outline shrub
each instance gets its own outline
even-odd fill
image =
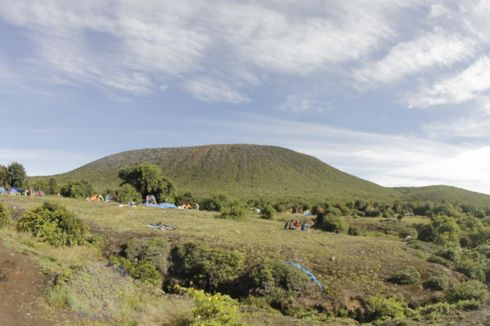
[[[237,326],[244,325],[240,320],[239,308],[238,303],[227,295],[217,294],[212,295],[204,292],[205,291],[190,288],[183,290],[188,294],[192,296],[194,302],[192,310],[194,317],[194,321],[193,325],[200,326],[216,326],[220,325],[231,326]]]
[[[354,236],[359,236],[361,233],[359,229],[359,228],[351,226],[349,226],[348,230],[348,234]]]
[[[249,273],[249,277],[251,281],[251,291],[253,295],[263,296],[270,294],[274,289],[279,288],[287,292],[298,292],[305,289],[308,281],[303,273],[292,266],[286,264],[278,261],[270,260],[265,260],[265,261],[253,267]]]
[[[161,283],[162,277],[161,273],[150,263],[147,261],[132,261],[124,257],[118,256],[111,256],[109,259],[110,264],[119,268],[121,272],[125,272],[133,278],[141,281],[148,284],[155,285]]]
[[[479,261],[473,260],[467,257],[456,265],[456,271],[457,271],[463,274],[469,278],[482,281],[485,281],[485,267],[484,263]]]
[[[403,319],[405,316],[405,304],[402,298],[398,297],[394,297],[386,298],[375,295],[376,296],[371,296],[367,299],[366,304],[367,308],[368,320],[380,320],[399,319]]]
[[[448,302],[452,303],[456,303],[463,300],[474,300],[482,304],[486,304],[489,296],[487,286],[481,282],[476,280],[471,280],[460,284],[451,289],[447,295]]]
[[[437,216],[432,219],[431,227],[433,236],[433,242],[438,244],[447,245],[455,245],[459,244],[459,239],[461,230],[455,219],[451,217],[445,216]]]
[[[133,186],[128,184],[124,184],[116,190],[116,196],[118,201],[122,203],[127,203],[131,202],[140,203],[142,199],[141,195]]]
[[[170,250],[170,245],[167,240],[161,237],[144,237],[142,238],[134,238],[129,240],[126,246],[125,253],[128,259],[133,262],[147,262],[157,269],[160,273],[165,273],[167,269],[167,261]]]
[[[325,231],[329,232],[340,233],[344,233],[344,234],[348,232],[349,225],[348,224],[343,218],[339,217],[326,216],[323,214],[319,214],[317,217],[317,221],[315,225]]]
[[[461,250],[454,248],[445,248],[447,249],[440,250],[437,252],[436,253],[437,256],[441,257],[450,261],[455,262],[459,260],[461,256]]]
[[[81,221],[75,217],[73,213],[66,210],[65,208],[54,203],[46,202],[41,206],[33,209],[25,213],[23,217],[19,221],[17,225],[17,230],[23,232],[30,232],[41,240],[55,246],[65,246],[80,245],[85,243],[90,240],[90,235]]]
[[[261,210],[261,212],[260,217],[266,219],[270,220],[274,218],[275,212],[275,210],[273,206],[269,204],[265,205],[264,206]]]
[[[221,211],[222,207],[223,207],[230,201],[228,197],[226,195],[222,194],[216,194],[211,197],[202,199],[199,203],[200,207],[201,210],[214,211]]]
[[[451,284],[451,282],[449,278],[445,275],[440,275],[442,276],[433,276],[431,277],[423,284],[424,288],[433,290],[438,291],[446,291],[450,288]]]
[[[224,206],[221,207],[220,212],[219,218],[236,220],[245,218],[247,215],[247,210],[245,206],[240,202],[236,200],[235,200],[227,202]]]
[[[176,247],[172,251],[172,257],[173,265],[170,271],[170,275],[182,278],[185,285],[194,286],[209,291],[214,292],[225,287],[238,277],[244,265],[244,256],[240,253],[208,248],[207,246],[196,243],[185,243]]]
[[[394,274],[388,279],[390,282],[402,285],[407,285],[417,283],[420,279],[421,276],[419,272],[413,267],[408,267],[404,269],[399,271]]]
[[[416,229],[412,227],[406,227],[399,232],[399,237],[403,239],[409,237],[413,239],[417,239],[418,235],[418,233]]]
[[[12,219],[10,214],[10,210],[8,208],[4,203],[0,203],[0,228],[3,228],[12,223]]]
[[[94,191],[92,185],[86,181],[80,181],[76,182],[70,182],[64,186],[60,189],[60,194],[64,197],[66,197],[82,199],[92,195]]]

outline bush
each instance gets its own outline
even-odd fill
[[[447,295],[446,299],[451,303],[456,303],[463,300],[474,300],[481,304],[486,304],[489,296],[487,286],[481,282],[476,280],[471,280],[460,284],[451,289]]]
[[[161,283],[162,277],[161,273],[150,262],[146,261],[132,261],[124,257],[118,256],[111,256],[109,260],[110,264],[122,269],[122,271],[127,273],[133,278],[141,281],[145,283],[153,285],[157,285]]]
[[[440,250],[435,254],[438,256],[450,261],[455,262],[459,260],[461,256],[461,250],[454,248],[446,248],[448,249]]]
[[[403,239],[409,237],[413,239],[417,239],[418,235],[418,233],[416,229],[412,227],[406,227],[399,232],[399,237]]]
[[[133,262],[147,262],[157,269],[161,273],[165,273],[167,269],[167,261],[170,250],[170,245],[167,240],[161,237],[144,237],[142,238],[134,238],[129,240],[126,247],[125,252],[128,259]]]
[[[184,290],[185,292],[193,297],[194,302],[192,310],[194,317],[194,321],[193,325],[200,326],[216,326],[220,325],[231,326],[237,326],[244,325],[240,320],[239,308],[238,303],[227,295],[217,294],[212,295],[200,290],[190,288]]]
[[[246,207],[240,202],[235,200],[234,201],[230,201],[225,204],[225,205],[221,207],[220,212],[219,218],[236,220],[245,218],[247,215],[247,211]]]
[[[265,260],[265,261],[253,267],[249,273],[249,277],[251,282],[251,294],[258,296],[263,296],[271,294],[274,289],[278,288],[288,292],[299,292],[306,288],[308,281],[303,273],[292,266],[286,264],[278,261],[270,260]]]
[[[440,275],[442,276],[433,276],[431,277],[423,284],[424,288],[433,290],[438,291],[446,291],[450,288],[451,284],[451,283],[450,279],[446,276],[444,275]]]
[[[467,257],[456,265],[456,271],[457,271],[463,274],[469,278],[482,281],[485,281],[486,276],[485,275],[485,266],[483,262],[473,260]]]
[[[211,249],[204,245],[196,243],[185,243],[174,248],[171,253],[173,265],[169,272],[172,276],[182,278],[185,286],[191,286],[203,289],[207,291],[214,292],[225,289],[233,281],[238,278],[244,265],[244,256],[236,252],[229,252],[217,249]]]
[[[342,233],[346,234],[348,232],[349,226],[347,222],[343,218],[339,217],[326,216],[323,214],[319,214],[317,217],[317,221],[315,225],[325,231],[330,232],[338,233]]]
[[[122,203],[127,203],[131,202],[140,203],[142,199],[142,197],[140,193],[132,186],[128,184],[124,184],[116,190],[116,196],[118,201]]]
[[[405,304],[402,298],[398,297],[394,297],[386,298],[382,297],[375,295],[377,296],[371,296],[367,299],[366,304],[367,308],[368,320],[380,320],[399,319],[403,319],[405,316]]]
[[[445,245],[458,245],[460,236],[461,230],[455,219],[451,217],[445,216],[437,216],[432,219],[431,230],[432,228],[433,242],[435,243]]]
[[[8,208],[4,203],[0,203],[0,228],[3,228],[7,226],[12,223],[12,219],[10,214],[10,210]]]
[[[65,208],[54,203],[46,202],[41,206],[33,209],[25,213],[23,217],[19,221],[17,225],[17,230],[23,232],[30,232],[42,241],[54,246],[68,246],[85,244],[90,239],[90,235],[86,228],[80,220],[76,218],[73,213],[66,210]]]
[[[77,182],[70,182],[64,186],[60,189],[60,194],[64,197],[68,197],[72,198],[83,199],[92,195],[94,191],[92,185],[86,181],[79,181]]]
[[[351,226],[349,226],[348,230],[348,234],[354,236],[359,236],[361,233],[359,229],[359,228]]]
[[[260,217],[266,219],[270,220],[274,218],[275,212],[275,210],[273,206],[269,204],[265,205],[264,206],[261,210],[261,212]]]
[[[228,197],[226,195],[222,194],[216,194],[209,198],[205,198],[200,201],[199,204],[201,210],[214,211],[221,211],[222,208],[230,201]]]
[[[408,267],[404,269],[399,271],[394,274],[388,279],[390,282],[402,285],[408,285],[416,283],[420,280],[421,274],[413,267]]]

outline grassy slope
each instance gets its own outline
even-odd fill
[[[316,199],[330,198],[339,200],[359,198],[386,201],[391,201],[399,196],[395,190],[388,189],[345,173],[330,166],[313,157],[282,148],[270,146],[244,145],[210,145],[196,147],[147,149],[130,151],[109,156],[93,162],[68,173],[55,176],[60,184],[73,180],[85,179],[102,191],[109,187],[116,187],[120,181],[117,176],[118,171],[127,165],[148,162],[156,164],[162,168],[163,172],[174,180],[180,192],[189,191],[197,195],[207,195],[219,192],[246,199],[261,196],[275,198],[287,198],[296,197]]]
[[[478,207],[490,208],[490,196],[485,194],[470,191],[455,187],[440,185],[435,186],[419,187],[408,187],[394,188],[402,193],[403,197],[410,201],[426,201],[441,202],[443,201],[455,204],[469,204]]]

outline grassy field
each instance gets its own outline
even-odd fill
[[[428,253],[414,249],[405,242],[387,232],[376,230],[377,225],[384,226],[384,219],[356,219],[352,222],[364,231],[367,236],[351,236],[318,231],[302,232],[283,229],[283,221],[270,221],[252,217],[244,221],[217,220],[214,213],[198,211],[168,210],[145,207],[128,208],[108,203],[91,203],[83,201],[54,197],[48,199],[61,203],[71,210],[95,232],[108,240],[102,249],[84,246],[59,249],[38,242],[30,236],[10,230],[1,231],[0,236],[6,244],[30,255],[49,272],[58,273],[77,265],[89,266],[91,271],[80,284],[80,288],[68,294],[71,298],[83,297],[69,306],[80,314],[86,314],[102,323],[124,320],[146,320],[147,325],[175,323],[180,319],[190,318],[190,303],[181,297],[157,295],[149,290],[137,286],[129,278],[120,279],[104,267],[106,260],[103,254],[118,250],[120,245],[125,243],[128,238],[150,234],[167,238],[173,244],[189,241],[205,242],[213,247],[239,251],[245,254],[249,265],[266,257],[299,262],[313,272],[325,287],[325,291],[311,296],[305,304],[312,304],[311,300],[332,309],[342,307],[352,310],[361,305],[360,299],[373,295],[391,295],[395,293],[403,296],[407,302],[416,305],[431,301],[437,293],[423,289],[420,285],[401,286],[386,282],[387,278],[404,267],[413,266],[422,274],[421,282],[434,275],[447,274],[456,281],[462,277],[458,274],[451,272],[443,266],[427,262]],[[245,309],[247,318],[254,324],[278,323],[297,324],[302,322],[276,313]],[[7,203],[18,216],[25,210],[41,204],[46,199],[2,196],[0,200]],[[98,293],[94,288],[104,289],[108,284],[99,284],[102,278],[125,290],[120,296],[120,300],[109,299],[113,294],[108,290]],[[170,231],[149,230],[145,225],[157,222],[173,225],[177,229]],[[426,223],[425,218],[411,217],[401,222],[402,226],[417,223]],[[133,301],[135,297],[142,299],[143,307]],[[87,304],[94,295],[100,302]],[[55,292],[50,299],[51,305],[57,301]],[[104,306],[104,300],[109,300],[110,309]]]

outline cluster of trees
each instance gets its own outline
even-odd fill
[[[27,186],[27,177],[26,172],[22,164],[14,162],[7,166],[0,165],[0,186],[4,187],[8,189],[14,187],[18,188],[23,189]]]

